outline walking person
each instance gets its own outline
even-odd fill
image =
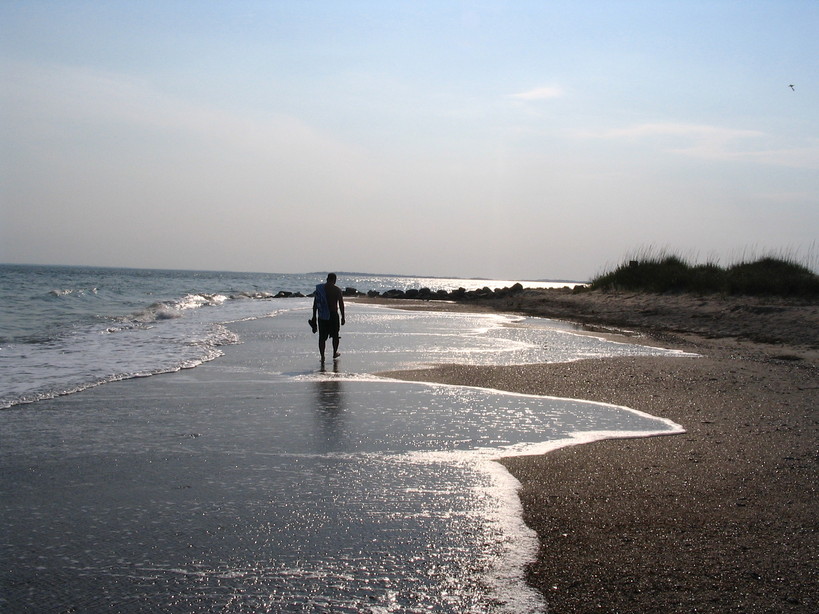
[[[345,324],[345,310],[342,290],[336,285],[337,275],[329,272],[326,283],[317,285],[315,291],[312,312],[312,318],[309,322],[314,332],[319,331],[319,347],[321,362],[324,363],[326,342],[328,338],[332,338],[333,354],[334,359],[339,357],[340,326]]]

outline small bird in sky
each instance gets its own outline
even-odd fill
[[[790,84],[789,86],[794,92],[795,90],[795,86],[792,84]]]

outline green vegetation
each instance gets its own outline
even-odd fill
[[[590,284],[590,289],[640,291],[662,293],[718,293],[738,295],[804,297],[819,297],[819,277],[807,267],[787,258],[767,257],[751,262],[743,262],[724,268],[714,263],[693,265],[675,255],[663,255],[625,262],[612,271],[597,276]]]

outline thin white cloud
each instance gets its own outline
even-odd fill
[[[712,125],[665,122],[641,124],[594,133],[587,132],[580,135],[587,138],[616,139],[645,142],[650,141],[658,142],[665,151],[705,159],[727,161],[744,161],[767,165],[815,169],[819,169],[819,145],[812,143],[807,146],[776,148],[771,147],[772,136],[759,130],[738,129]]]
[[[718,142],[724,143],[742,138],[765,136],[763,132],[752,130],[742,130],[726,128],[718,126],[696,124],[674,123],[648,123],[622,128],[609,130],[592,136],[598,136],[604,138],[638,138],[670,136],[687,138],[699,141]]]
[[[556,86],[545,86],[510,95],[509,97],[520,100],[529,101],[548,100],[562,97],[565,93],[562,87]]]

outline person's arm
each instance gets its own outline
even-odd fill
[[[315,323],[316,320],[318,306],[317,308],[317,298],[315,294],[314,297],[312,308],[312,319]]]
[[[341,317],[340,323],[343,325],[345,324],[345,308],[344,304],[343,295],[340,291],[339,293],[339,309]]]

